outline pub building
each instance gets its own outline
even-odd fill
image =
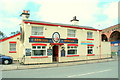
[[[76,16],[71,20],[71,24],[67,24],[55,23],[40,21],[30,20],[29,18],[30,14],[28,11],[24,10],[23,11],[21,15],[22,19],[20,26],[20,33],[17,34],[7,38],[0,40],[0,45],[1,51],[0,49],[0,54],[4,54],[10,56],[12,56],[14,60],[21,60],[19,61],[25,64],[40,63],[44,63],[61,62],[74,61],[90,59],[98,59],[102,58],[111,57],[110,43],[108,42],[102,42],[101,39],[101,30],[96,29],[92,27],[85,26],[81,26],[78,24],[79,20],[77,20]]]

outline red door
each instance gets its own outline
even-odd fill
[[[53,61],[58,61],[58,45],[54,45],[53,48]]]

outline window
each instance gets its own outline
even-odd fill
[[[43,27],[37,27],[33,26],[32,29],[32,35],[37,35],[42,36],[43,34]]]
[[[16,43],[10,43],[10,51],[16,51]]]
[[[32,46],[32,55],[35,56],[45,56],[46,54],[46,46]]]
[[[87,38],[88,38],[92,39],[93,35],[93,33],[91,32],[87,32]]]
[[[76,31],[74,30],[68,29],[67,32],[67,36],[70,37],[75,37]]]
[[[93,54],[93,46],[89,46],[87,47],[88,53],[89,54]]]
[[[68,55],[72,55],[77,54],[77,46],[69,46],[67,47],[68,51]]]

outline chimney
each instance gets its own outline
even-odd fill
[[[28,19],[30,15],[28,10],[23,10],[22,14],[20,15],[22,18],[22,20],[27,20]]]
[[[69,22],[72,22],[73,25],[78,25],[79,19],[78,21],[75,15],[72,20]]]

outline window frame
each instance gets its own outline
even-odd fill
[[[88,31],[87,33],[87,37],[88,39],[92,39],[93,37],[93,32]],[[92,33],[91,35],[89,34]]]
[[[87,54],[94,54],[94,46],[87,46],[87,50]],[[89,50],[91,50],[92,48],[92,53],[89,53],[88,49]]]
[[[35,45],[36,47],[37,48],[33,48],[35,46],[32,46],[32,54],[31,56],[47,56],[47,46]],[[34,55],[33,51],[35,51],[36,50],[45,50],[45,54],[41,55]],[[41,48],[43,47],[44,47],[46,48]],[[40,48],[38,48],[39,46]]]
[[[16,43],[9,43],[9,51],[16,51]],[[14,46],[13,47],[13,45],[14,45]]]
[[[67,29],[67,36],[68,38],[76,38],[76,30],[73,30],[73,29]],[[72,33],[70,31],[74,31],[74,33]],[[72,36],[69,36],[69,35],[72,35]],[[73,36],[74,35],[74,36]]]
[[[43,36],[44,33],[44,27],[41,26],[33,26],[31,27],[31,34],[32,36]],[[39,32],[40,33],[43,33],[39,35],[35,35],[35,34],[33,34],[33,31],[36,31],[38,33]],[[40,29],[36,29],[39,30],[38,32],[36,30],[33,30],[33,28],[37,27],[36,28],[40,28]],[[40,29],[42,29],[41,31]]]
[[[67,46],[67,55],[77,55],[78,53],[77,54],[78,48],[78,46]],[[72,54],[69,54],[68,51],[70,50],[76,50],[76,53]],[[75,49],[75,47],[76,47],[76,48]]]

